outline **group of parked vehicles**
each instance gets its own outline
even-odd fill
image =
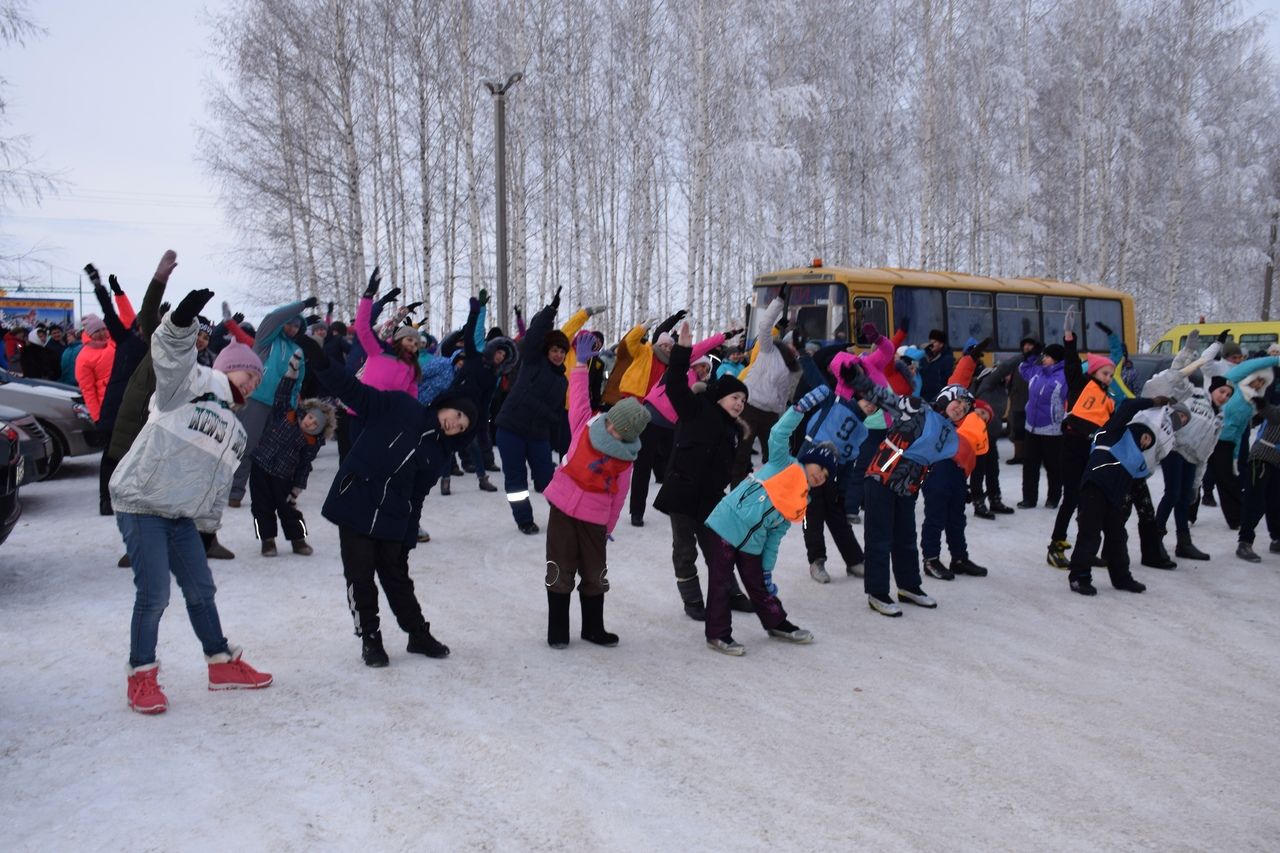
[[[105,439],[96,428],[78,390],[55,382],[23,378],[0,368],[0,543],[4,542],[21,515],[20,487],[54,476],[65,458],[95,453],[103,448]]]

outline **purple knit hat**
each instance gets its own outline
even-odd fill
[[[106,325],[102,318],[95,314],[86,314],[82,319],[82,323],[85,333],[91,336],[97,332],[106,330]]]
[[[249,346],[236,342],[232,342],[223,348],[214,361],[213,368],[223,373],[239,370],[257,374],[260,378],[264,370],[261,359]]]

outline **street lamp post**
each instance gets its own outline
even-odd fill
[[[496,166],[495,173],[496,195],[496,267],[497,324],[511,335],[512,331],[508,325],[509,300],[507,275],[508,253],[506,214],[506,158],[505,135],[505,97],[508,90],[523,78],[522,72],[517,71],[510,74],[505,82],[486,80],[483,84],[494,97],[495,113],[495,148]]]

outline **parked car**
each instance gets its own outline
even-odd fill
[[[33,482],[46,479],[56,472],[55,459],[55,442],[40,426],[37,419],[29,413],[7,406],[0,406],[0,419],[17,431],[21,454],[24,458],[26,477]]]
[[[1135,394],[1139,394],[1144,384],[1156,373],[1169,368],[1172,363],[1172,356],[1160,354],[1144,353],[1130,354],[1130,359],[1133,363],[1138,378],[1130,390]]]
[[[18,430],[0,419],[0,545],[4,542],[21,516],[22,507],[19,498],[19,489],[24,477],[24,459],[21,453]]]
[[[54,440],[49,475],[57,471],[64,457],[85,455],[101,451],[109,439],[97,429],[78,390],[56,383],[40,380],[28,380],[0,368],[0,405],[12,407],[35,416],[41,429]]]

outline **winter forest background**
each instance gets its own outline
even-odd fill
[[[737,320],[755,274],[821,257],[830,265],[911,267],[1101,282],[1134,294],[1142,339],[1202,314],[1225,319],[1257,318],[1280,185],[1280,86],[1258,22],[1222,0],[864,0],[706,0],[700,3],[665,0],[239,0],[217,16],[213,32],[227,82],[212,93],[203,153],[241,238],[241,260],[261,276],[263,292],[279,299],[314,292],[352,310],[370,268],[379,262],[385,281],[426,302],[428,327],[437,332],[461,321],[467,295],[494,283],[494,105],[481,80],[525,72],[507,100],[511,304],[537,307],[561,284],[567,306],[608,301],[611,334],[642,317],[687,306],[704,329]]]

